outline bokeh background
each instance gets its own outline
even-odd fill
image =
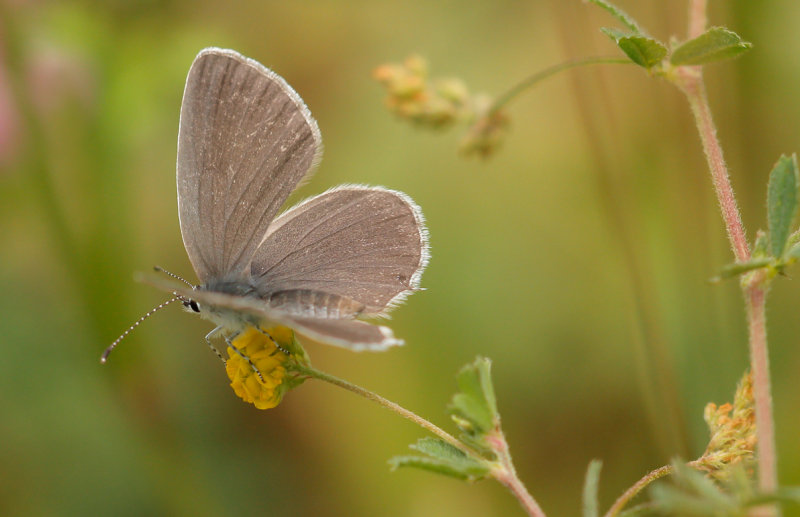
[[[429,59],[432,75],[461,77],[472,90],[498,95],[534,71],[574,58],[620,55],[598,28],[616,24],[605,12],[576,0],[468,2],[456,1],[322,2],[143,0],[92,2],[4,0],[0,9],[0,297],[0,515],[251,515],[380,516],[522,515],[515,500],[493,481],[470,485],[424,472],[389,470],[386,461],[425,433],[364,399],[312,380],[293,392],[275,409],[261,412],[235,398],[223,370],[202,339],[211,325],[172,306],[144,323],[101,367],[98,356],[129,324],[166,297],[132,277],[156,264],[194,280],[177,225],[174,169],[179,107],[187,70],[197,50],[211,45],[235,48],[281,73],[304,98],[321,126],[326,153],[315,177],[291,198],[296,201],[342,182],[378,184],[405,191],[421,205],[429,223],[433,255],[420,292],[394,313],[391,325],[408,346],[380,354],[358,354],[310,343],[306,346],[316,367],[376,391],[452,430],[445,412],[458,369],[477,355],[490,356],[503,422],[521,478],[550,515],[577,515],[584,470],[592,457],[604,460],[601,493],[604,508],[639,476],[676,456],[697,457],[708,440],[701,412],[708,401],[727,402],[748,362],[743,302],[735,282],[713,286],[706,282],[731,258],[698,139],[685,101],[674,88],[632,66],[605,65],[565,72],[537,86],[508,105],[511,128],[501,150],[490,160],[465,159],[456,153],[462,129],[438,132],[416,129],[388,114],[371,69],[416,52]],[[765,224],[766,180],[778,155],[799,150],[800,4],[791,0],[760,2],[711,0],[709,21],[736,31],[755,46],[744,58],[707,67],[709,95],[749,236]],[[800,287],[792,272],[773,287],[768,313],[781,482],[800,485],[800,337]],[[618,1],[662,41],[686,33],[686,1]]]

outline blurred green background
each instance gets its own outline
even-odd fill
[[[259,411],[235,398],[222,367],[202,340],[211,324],[170,307],[144,323],[101,367],[98,355],[129,325],[166,296],[132,278],[156,264],[194,280],[178,231],[174,171],[179,108],[186,73],[197,50],[210,45],[234,48],[276,70],[302,95],[319,122],[326,150],[316,176],[292,197],[296,201],[344,181],[383,185],[409,193],[422,206],[431,231],[432,259],[420,292],[394,313],[391,325],[407,346],[380,354],[359,354],[308,343],[314,366],[374,390],[452,430],[445,413],[458,369],[477,355],[491,356],[500,410],[520,476],[549,515],[576,515],[586,465],[594,457],[604,461],[600,492],[604,508],[639,476],[676,456],[697,457],[708,442],[702,411],[707,401],[728,402],[747,363],[745,313],[736,282],[713,286],[705,281],[732,260],[698,140],[686,103],[674,88],[632,66],[598,66],[565,72],[529,91],[508,106],[512,124],[504,146],[492,160],[463,159],[456,151],[461,131],[427,132],[397,121],[383,107],[383,90],[369,76],[374,66],[417,52],[428,58],[434,76],[459,76],[474,90],[498,95],[530,73],[572,58],[620,55],[598,27],[616,25],[604,11],[575,0],[468,2],[109,1],[83,2],[4,0],[0,12],[0,329],[4,358],[0,363],[0,515],[316,515],[388,516],[523,515],[516,501],[496,483],[466,484],[414,470],[390,472],[385,461],[425,434],[411,424],[349,393],[312,380],[293,392],[275,410]],[[799,150],[800,4],[794,1],[752,2],[710,1],[710,24],[728,26],[755,45],[743,58],[707,67],[709,95],[749,236],[765,224],[766,175],[780,154]],[[795,380],[800,364],[800,289],[792,271],[773,288],[768,313],[781,482],[800,485],[800,391]],[[685,33],[686,1],[618,1],[662,41]]]

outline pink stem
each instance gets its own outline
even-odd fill
[[[712,178],[715,190],[733,252],[737,261],[742,262],[749,260],[750,253],[741,219],[717,135],[706,97],[702,75],[698,67],[681,67],[677,69],[678,77],[678,84],[684,92],[688,99],[696,121]]]
[[[777,489],[777,476],[776,453],[769,368],[765,308],[766,290],[758,280],[754,280],[746,289],[749,325],[751,365],[753,377],[753,390],[755,410],[758,454],[757,455],[759,478],[759,487],[763,492],[772,493]]]
[[[688,39],[693,39],[701,35],[705,30],[707,23],[706,6],[707,0],[691,0],[689,10],[689,20]]]
[[[529,516],[534,517],[546,517],[544,512],[528,491],[517,475],[511,457],[507,441],[498,424],[494,432],[489,435],[488,440],[497,455],[497,466],[492,469],[491,474],[495,479],[510,490],[520,503]]]
[[[746,297],[751,365],[752,370],[758,451],[757,457],[760,489],[768,493],[774,492],[777,486],[776,452],[772,408],[765,313],[766,296],[765,277],[757,274],[752,276],[742,287]],[[676,68],[676,83],[683,91],[688,99],[697,124],[731,246],[737,262],[749,261],[750,252],[718,139],[707,100],[700,67],[685,66]],[[705,8],[706,0],[691,0],[689,15],[689,38],[696,37],[705,30],[706,20]],[[758,515],[774,515],[778,512],[773,506],[758,509]]]

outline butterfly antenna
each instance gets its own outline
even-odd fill
[[[184,297],[177,295],[172,298],[160,304],[143,315],[140,319],[135,322],[121,335],[110,345],[106,348],[101,357],[100,361],[104,364],[106,363],[108,357],[115,347],[129,334],[146,319],[159,310],[165,307],[171,303],[180,300]]]
[[[154,266],[154,270],[158,272],[161,272],[173,278],[181,281],[193,288],[195,287],[193,284],[181,277],[160,267],[161,266]]]

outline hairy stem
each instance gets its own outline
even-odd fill
[[[545,514],[541,508],[518,477],[510,455],[508,444],[502,431],[499,427],[488,438],[493,450],[497,453],[498,460],[491,470],[492,476],[499,482],[508,488],[517,499],[528,514],[533,517],[545,517]]]
[[[643,477],[622,494],[614,503],[603,517],[614,517],[619,514],[622,509],[647,486],[654,481],[671,473],[675,470],[672,465],[665,465],[650,472]]]
[[[429,421],[393,402],[371,391],[334,376],[307,366],[297,365],[292,367],[299,372],[310,377],[329,383],[352,392],[376,403],[411,421],[429,431],[456,448],[477,459],[482,459],[481,455],[448,433]]]
[[[698,67],[682,67],[677,70],[677,83],[687,97],[697,125],[719,203],[728,236],[736,261],[745,263],[750,257],[750,252],[746,239],[745,233],[723,155],[721,146],[717,137],[716,130],[707,100],[701,72]]]
[[[689,16],[688,39],[693,39],[701,35],[705,31],[707,23],[706,6],[708,0],[690,0],[689,11]]]
[[[415,423],[471,457],[483,463],[489,463],[481,454],[429,421],[393,402],[373,392],[344,380],[308,366],[294,365],[294,369],[303,375],[323,381],[352,392],[376,403]],[[492,435],[493,441],[493,448],[498,454],[498,461],[490,463],[490,470],[492,477],[509,489],[514,496],[528,513],[531,517],[545,517],[544,513],[516,474],[503,433],[499,429]]]
[[[765,308],[766,300],[766,279],[763,274],[757,274],[741,285],[746,298],[751,366],[753,373],[753,383],[758,451],[757,455],[759,487],[763,492],[773,492],[777,487],[776,455],[768,357]],[[738,263],[750,259],[750,252],[717,135],[706,96],[701,69],[697,67],[680,67],[675,70],[675,82],[687,97],[694,115],[712,177],[731,246]],[[705,0],[690,0],[690,38],[705,30]],[[775,514],[778,510],[766,508],[764,514]]]
[[[757,456],[759,479],[759,487],[763,492],[772,493],[777,489],[777,476],[776,453],[769,367],[765,310],[766,300],[766,289],[757,278],[753,283],[745,288],[749,326],[750,348],[750,356],[753,379],[753,391],[756,422],[757,444]]]

